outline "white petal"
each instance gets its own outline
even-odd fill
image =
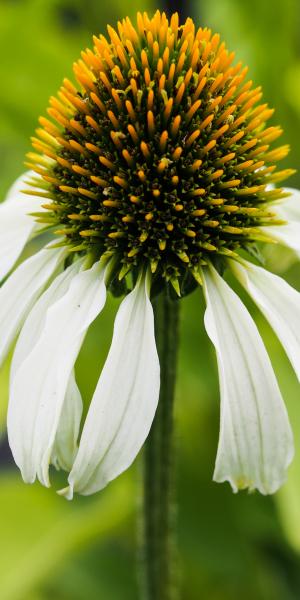
[[[46,320],[47,310],[67,292],[71,281],[82,265],[83,260],[78,260],[59,275],[55,279],[49,287],[36,302],[27,318],[19,336],[14,353],[11,366],[11,381],[14,380],[17,370],[33,349],[41,334]],[[53,450],[51,461],[57,468],[62,468],[66,470],[70,470],[77,451],[77,442],[79,431],[82,412],[82,401],[80,393],[76,383],[74,374],[72,371],[69,381]]]
[[[5,201],[10,201],[16,197],[26,197],[26,195],[22,195],[22,190],[29,189],[30,185],[26,182],[32,178],[39,178],[40,176],[32,170],[30,170],[23,173],[16,179],[12,185],[8,190],[6,194]]]
[[[207,302],[205,317],[206,330],[216,349],[220,381],[221,405],[220,437],[214,474],[214,480],[220,482],[228,480],[235,491],[240,488],[258,489],[263,494],[274,493],[285,480],[287,468],[293,458],[293,440],[287,414],[269,358],[255,324],[239,298],[219,275],[212,266],[203,271],[205,294]]]
[[[83,407],[81,395],[75,379],[74,371],[72,372],[69,381],[61,413],[51,457],[51,463],[58,469],[62,468],[67,471],[71,470],[77,451],[78,447],[77,443],[81,419]]]
[[[293,366],[300,382],[300,293],[293,288],[280,277],[271,273],[264,269],[246,261],[243,261],[245,267],[235,261],[230,261],[230,266],[240,282],[248,292],[254,301],[259,307],[279,338]]]
[[[25,189],[29,187],[24,183],[24,179],[31,175],[31,171],[21,176],[15,183],[9,191],[5,202],[0,205],[0,281],[6,276],[13,266],[23,250],[31,234],[37,226],[35,219],[29,213],[41,210],[41,199],[35,196],[24,195],[20,190]]]
[[[300,222],[292,221],[285,225],[280,225],[264,227],[259,227],[259,229],[265,234],[281,244],[288,247],[296,253],[299,258],[300,256]]]
[[[300,191],[293,188],[284,188],[284,192],[290,193],[290,196],[284,199],[280,202],[276,204],[274,203],[271,208],[282,218],[288,221],[300,222]]]
[[[258,228],[265,234],[281,244],[288,247],[296,253],[299,258],[300,256],[300,191],[292,188],[284,188],[284,191],[289,192],[291,195],[279,203],[275,203],[271,207],[272,211],[281,219],[282,219],[288,222],[282,225],[277,225]]]
[[[87,495],[100,490],[131,465],[149,433],[158,403],[160,377],[159,362],[155,343],[153,310],[148,294],[148,283],[141,277],[135,288],[122,302],[116,317],[111,347],[90,406],[80,442],[78,453],[72,470],[69,477],[69,487],[59,492],[71,499],[74,491]]]
[[[51,284],[35,303],[31,311],[27,317],[20,334],[14,352],[11,367],[10,377],[12,381],[18,369],[33,349],[39,338],[44,328],[48,309],[66,293],[74,276],[82,266],[83,262],[81,259],[74,263],[57,276]]]
[[[66,293],[48,309],[43,330],[31,353],[19,367],[11,384],[11,394],[8,415],[8,432],[10,445],[16,462],[19,467],[26,482],[33,482],[37,476],[44,485],[49,486],[49,465],[62,412],[68,384],[75,362],[88,327],[104,307],[106,297],[105,276],[105,267],[98,261],[92,268],[75,274]]]
[[[40,293],[63,259],[66,254],[66,250],[59,248],[53,248],[46,247],[22,263],[5,282],[0,289],[0,363],[2,363],[9,350],[11,344],[18,333],[27,314],[38,297]]]

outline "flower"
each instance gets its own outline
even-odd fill
[[[293,441],[288,417],[268,355],[250,314],[222,275],[228,267],[253,298],[277,334],[299,378],[300,372],[300,295],[283,280],[245,257],[260,257],[256,242],[285,244],[299,254],[300,225],[299,192],[274,186],[293,172],[276,170],[275,163],[287,155],[289,146],[269,147],[281,133],[280,127],[265,125],[274,112],[265,104],[260,104],[261,90],[245,79],[247,70],[239,63],[232,67],[234,56],[209,29],[196,29],[190,18],[181,27],[176,13],[169,19],[158,11],[151,20],[146,13],[137,15],[137,29],[128,18],[118,24],[118,32],[108,26],[109,39],[94,37],[94,50],[86,50],[74,67],[77,86],[65,79],[57,97],[50,98],[49,119],[42,117],[27,163],[31,170],[14,184],[0,210],[0,272],[3,283],[0,289],[0,355],[2,362],[20,331],[12,362],[7,432],[14,457],[26,483],[37,479],[49,487],[49,464],[69,471],[68,486],[59,492],[69,498],[76,492],[87,495],[99,490],[130,466],[146,439],[154,417],[159,395],[159,364],[154,335],[153,294],[166,293],[180,298],[202,285],[206,300],[205,327],[217,351],[221,396],[221,425],[214,480],[231,482],[233,489],[256,488],[264,494],[275,492],[282,483],[293,455]],[[125,295],[116,317],[112,342],[78,442],[83,403],[73,370],[88,328],[105,306],[107,290]],[[29,238],[48,234],[47,245],[13,269]]]

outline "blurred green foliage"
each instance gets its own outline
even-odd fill
[[[245,297],[246,302],[255,316],[272,358],[288,405],[298,449],[287,483],[279,494],[272,498],[245,494],[233,495],[228,485],[214,485],[211,480],[217,444],[219,416],[219,392],[214,352],[203,330],[203,301],[198,291],[183,301],[177,404],[177,441],[179,525],[180,570],[184,600],[238,600],[297,600],[300,595],[300,412],[298,384],[279,344],[269,327]],[[22,483],[16,468],[3,457],[3,468],[0,477],[0,529],[1,533],[0,600],[97,600],[134,600],[138,598],[135,571],[136,514],[139,498],[139,463],[100,494],[92,498],[76,498],[71,504],[54,494],[64,475],[53,474],[53,490],[44,490],[37,484],[29,488]],[[0,0],[0,156],[0,190],[2,194],[23,168],[23,160],[40,113],[44,115],[49,95],[55,92],[64,76],[71,76],[71,66],[83,47],[91,44],[91,33],[104,32],[106,23],[140,10],[156,8],[151,0],[112,0],[104,6],[95,0]],[[197,23],[205,24],[220,32],[237,56],[249,64],[251,76],[257,84],[263,83],[266,101],[277,108],[276,118],[285,128],[284,140],[293,146],[287,165],[298,168],[300,117],[300,43],[299,39],[300,9],[298,0],[224,0],[191,3],[190,9]],[[110,300],[109,305],[91,329],[79,359],[77,373],[86,403],[90,399],[110,342],[117,301]],[[0,374],[1,406],[1,423],[4,419],[8,380],[8,363]],[[293,266],[287,274],[288,280],[300,290],[299,267]],[[300,184],[298,174],[290,184]]]

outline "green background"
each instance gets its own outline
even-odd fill
[[[184,600],[237,600],[291,600],[300,598],[300,408],[298,383],[282,350],[267,324],[248,301],[270,352],[288,408],[295,435],[297,453],[287,483],[279,493],[270,498],[244,493],[233,495],[228,484],[218,485],[211,482],[218,438],[219,410],[218,384],[214,352],[203,330],[203,300],[199,291],[182,301],[181,342],[176,411],[177,488],[179,529],[179,568]],[[139,502],[140,462],[101,493],[91,498],[77,498],[70,504],[54,493],[64,476],[54,474],[52,490],[45,490],[39,484],[24,486],[3,442],[0,478],[0,600],[134,600],[138,598],[136,568],[136,515]],[[39,115],[44,114],[49,96],[57,90],[64,76],[71,77],[72,63],[79,55],[81,49],[91,45],[91,34],[105,32],[105,25],[139,10],[153,11],[156,7],[151,0],[111,0],[106,3],[93,0],[1,0],[0,6],[0,190],[3,197],[11,182],[24,170],[23,161]],[[286,164],[297,169],[300,152],[300,6],[298,0],[209,0],[191,3],[190,12],[197,24],[211,26],[250,68],[250,74],[256,84],[263,84],[266,101],[277,108],[276,119],[284,128],[283,143],[290,143],[292,148]],[[91,329],[78,363],[78,378],[87,402],[90,398],[110,342],[116,302],[111,300],[108,307]],[[285,277],[300,290],[299,269],[290,256],[283,252],[270,259],[270,265],[279,270],[287,268]],[[0,373],[2,435],[5,439],[4,417],[7,393],[8,363]],[[300,186],[299,175],[295,175],[289,185]]]

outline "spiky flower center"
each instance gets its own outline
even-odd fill
[[[189,268],[193,273],[214,254],[230,254],[240,247],[246,246],[258,237],[257,226],[274,223],[274,218],[267,205],[281,196],[283,191],[265,189],[270,182],[283,180],[291,171],[277,172],[273,163],[287,155],[287,145],[273,150],[269,146],[281,133],[280,127],[266,127],[266,122],[274,112],[265,104],[260,104],[261,88],[253,88],[251,80],[245,83],[246,69],[239,63],[232,67],[234,54],[227,51],[219,36],[201,28],[197,32],[191,18],[180,27],[177,13],[169,21],[164,13],[157,12],[151,20],[146,13],[137,15],[137,29],[128,18],[118,23],[118,32],[108,26],[109,41],[104,36],[94,37],[94,51],[87,50],[73,67],[80,91],[68,79],[64,81],[57,98],[51,97],[48,113],[53,121],[43,118],[32,144],[39,154],[29,153],[29,166],[43,176],[46,198],[51,199],[40,219],[56,228],[57,234],[65,236],[66,243],[81,252],[93,250],[99,256],[108,249],[118,255],[121,276],[133,267],[147,264],[163,278],[175,280]]]

